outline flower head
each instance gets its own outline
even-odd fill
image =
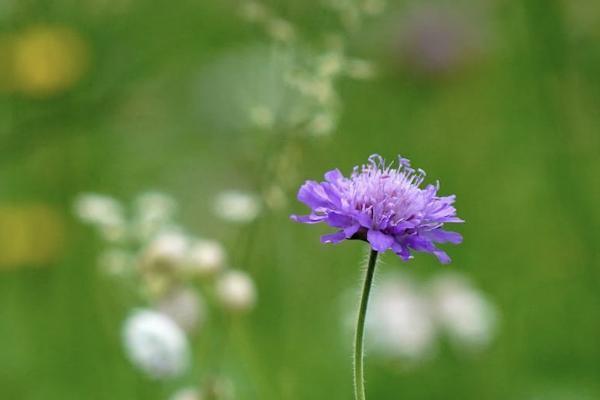
[[[146,309],[134,311],[125,321],[123,329],[123,340],[130,360],[143,371],[156,378],[168,378],[178,376],[185,371],[189,363],[189,346],[185,334],[176,323],[162,313]]]
[[[307,181],[298,192],[298,200],[311,207],[311,214],[304,216],[291,215],[293,220],[308,224],[323,222],[339,230],[335,233],[322,236],[321,241],[325,243],[335,243],[348,239],[358,239],[367,241],[375,251],[382,252],[391,249],[405,261],[412,258],[411,250],[433,253],[443,264],[451,261],[446,253],[436,247],[435,243],[459,243],[463,240],[460,234],[443,230],[444,223],[458,223],[464,221],[456,216],[456,210],[453,206],[455,195],[441,197],[437,195],[439,184],[421,187],[425,177],[425,171],[411,168],[409,160],[399,157],[397,167],[386,163],[380,155],[371,155],[368,163],[354,169],[350,177],[344,177],[338,168],[325,173],[325,182]]]
[[[192,276],[202,278],[206,278],[214,276],[225,267],[226,255],[224,248],[219,242],[213,240],[201,239],[196,239],[191,245],[188,251],[185,267],[186,271]]]
[[[239,270],[232,270],[227,272],[218,280],[216,289],[217,297],[226,310],[236,313],[242,313],[250,311],[256,305],[257,298],[256,288],[254,282],[250,276],[244,272]]]
[[[224,220],[231,222],[246,223],[253,221],[257,217],[261,210],[261,203],[257,196],[253,194],[237,190],[228,190],[220,193],[216,198],[214,204],[214,210],[216,215]]]
[[[107,241],[112,242],[117,242],[122,240],[126,237],[127,233],[125,212],[121,204],[116,200],[111,197],[94,193],[85,193],[77,197],[74,206],[75,213],[80,220],[96,227]]]

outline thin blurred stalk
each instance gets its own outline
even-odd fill
[[[266,380],[263,366],[258,354],[248,342],[249,326],[235,318],[223,327],[226,337],[224,341],[223,348],[229,347],[229,343],[233,342],[240,350],[248,365],[259,398],[265,399],[272,398],[273,390],[267,389],[272,385]],[[276,179],[277,168],[282,158],[286,157],[286,150],[290,144],[290,139],[295,137],[296,132],[285,132],[279,135],[274,135],[267,143],[265,154],[275,154],[272,158],[261,159],[261,163],[256,178],[256,191],[262,194],[268,185]],[[244,242],[237,256],[238,265],[242,266],[248,271],[252,270],[252,259],[253,251],[256,245],[262,223],[268,216],[262,215],[240,230],[238,242]]]
[[[356,400],[365,400],[364,373],[364,329],[368,303],[374,275],[378,253],[377,251],[371,250],[364,282],[359,309],[355,334],[354,361],[354,388]]]

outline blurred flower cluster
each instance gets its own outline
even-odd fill
[[[107,245],[100,255],[99,264],[102,271],[134,289],[140,300],[124,322],[123,339],[127,354],[134,365],[152,377],[162,379],[180,376],[190,369],[191,360],[190,335],[198,335],[209,314],[218,312],[234,316],[246,314],[254,308],[257,298],[255,285],[248,273],[228,267],[227,253],[221,243],[215,240],[194,236],[175,222],[177,205],[174,199],[162,193],[148,192],[137,196],[130,211],[120,202],[109,196],[89,193],[80,195],[75,202],[75,212],[80,220],[93,226]],[[225,192],[215,201],[215,213],[230,221],[245,222],[255,217],[259,209],[253,198],[237,192]]]
[[[336,86],[340,78],[369,79],[375,75],[375,66],[366,60],[349,57],[346,50],[350,26],[357,29],[359,19],[375,14],[382,7],[377,0],[364,1],[359,7],[351,2],[334,1],[321,11],[333,10],[343,22],[337,31],[321,33],[317,44],[311,42],[303,33],[301,28],[279,14],[265,3],[253,0],[244,0],[239,3],[240,16],[246,21],[262,28],[272,42],[269,50],[259,47],[222,57],[204,71],[200,92],[210,94],[208,98],[202,100],[204,108],[210,109],[211,118],[217,123],[230,129],[257,129],[263,131],[314,136],[327,136],[336,130],[341,106]],[[227,107],[220,106],[220,98],[227,102]],[[228,110],[227,114],[219,113],[220,109]],[[232,113],[237,114],[235,118],[231,118]]]
[[[490,345],[495,335],[497,326],[497,310],[487,297],[464,276],[455,272],[445,272],[436,275],[424,284],[419,285],[406,274],[384,274],[375,288],[367,321],[368,330],[367,343],[375,357],[386,360],[411,365],[430,358],[436,353],[439,338],[447,338],[450,345],[461,354],[472,354],[482,351]]]

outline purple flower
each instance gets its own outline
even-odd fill
[[[451,9],[441,6],[433,6],[425,4],[421,4],[408,12],[402,21],[398,21],[400,28],[396,34],[392,36],[393,54],[397,61],[406,66],[410,71],[426,77],[437,78],[449,77],[474,63],[482,53],[486,33],[477,25],[478,18],[467,10],[456,7]]]
[[[321,241],[325,243],[337,243],[347,239],[366,240],[375,251],[382,252],[391,249],[405,261],[412,258],[411,250],[432,253],[443,263],[449,263],[450,259],[446,253],[436,247],[435,243],[461,243],[462,237],[459,233],[443,230],[444,223],[460,223],[464,221],[456,216],[456,210],[453,206],[455,195],[441,197],[437,195],[439,184],[420,187],[425,177],[425,171],[411,168],[409,160],[399,157],[397,168],[393,164],[386,165],[384,159],[378,155],[371,155],[367,164],[355,167],[349,178],[344,177],[337,168],[324,174],[325,182],[307,181],[299,190],[297,198],[311,208],[311,213],[305,216],[291,215],[294,221],[311,224],[323,222],[339,230],[334,233],[322,236]]]

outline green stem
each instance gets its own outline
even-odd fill
[[[365,400],[364,369],[363,363],[364,355],[363,347],[364,339],[364,333],[365,321],[369,297],[372,285],[378,252],[374,250],[371,250],[363,288],[360,303],[355,334],[354,361],[354,382],[355,400]]]

